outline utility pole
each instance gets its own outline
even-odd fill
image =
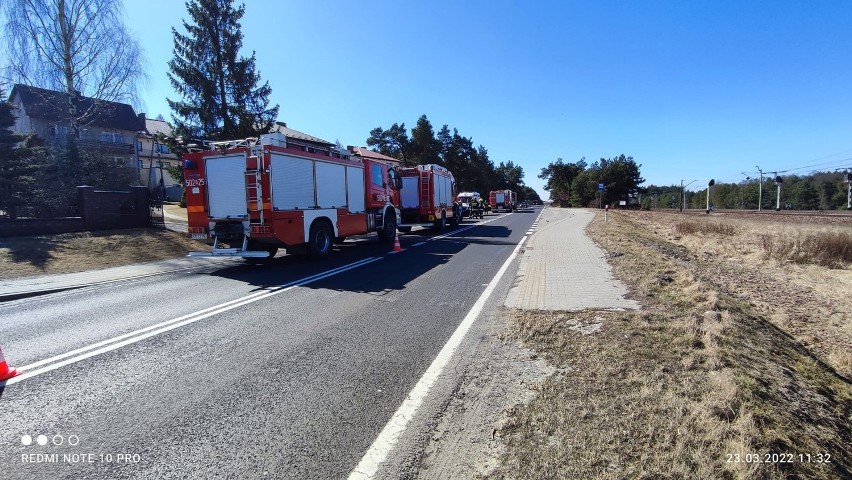
[[[758,211],[762,211],[762,190],[763,176],[763,172],[759,166],[756,166],[757,169],[760,175],[759,186],[759,196],[758,207]]]

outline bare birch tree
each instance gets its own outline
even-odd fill
[[[97,99],[127,103],[135,103],[137,86],[145,77],[141,47],[124,26],[122,2],[112,0],[6,0],[1,3],[6,18],[5,33],[8,55],[6,69],[8,80],[60,91],[74,92]]]
[[[7,58],[5,67],[6,81],[66,92],[68,96],[68,118],[71,130],[68,140],[70,154],[69,163],[74,172],[77,163],[76,142],[80,127],[92,121],[101,111],[104,101],[138,104],[137,85],[146,78],[141,47],[124,26],[122,2],[114,0],[1,0],[0,5],[6,15],[5,38]],[[83,111],[78,108],[81,95],[99,100]]]

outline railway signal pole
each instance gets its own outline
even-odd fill
[[[712,179],[708,182],[707,192],[706,207],[706,212],[708,215],[711,211],[710,197],[711,193],[711,187],[715,186],[715,181],[716,180]]]
[[[852,169],[851,167],[847,174],[847,178],[846,178],[848,186],[847,199],[847,210],[852,210]]]
[[[777,188],[777,190],[776,211],[780,211],[780,202],[781,184],[783,183],[783,179],[778,175],[777,176],[777,172],[772,172],[775,176],[774,180],[776,184]]]
[[[758,207],[758,211],[762,211],[762,192],[763,176],[763,172],[759,166],[756,166],[757,169],[760,175],[759,188],[759,196]]]
[[[745,182],[746,183],[741,186],[741,209],[744,209],[744,191],[745,187],[751,179],[745,172],[741,172],[743,173],[741,174],[745,176]]]

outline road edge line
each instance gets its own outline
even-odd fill
[[[488,299],[527,239],[526,234],[516,246],[444,346],[432,362],[426,371],[413,388],[371,445],[358,464],[348,476],[348,480],[374,479],[379,468],[396,445],[401,435],[419,408],[432,386],[437,380],[459,346],[472,325],[479,316]]]

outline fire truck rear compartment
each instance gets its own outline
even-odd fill
[[[246,199],[245,164],[246,160],[244,154],[208,157],[205,162],[206,172],[208,210],[210,218],[214,221],[220,219],[243,219],[247,217]]]

